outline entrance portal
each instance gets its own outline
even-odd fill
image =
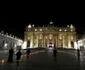
[[[54,46],[53,43],[50,42],[48,45],[49,48],[52,48]]]

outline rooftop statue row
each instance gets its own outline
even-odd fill
[[[53,26],[52,24],[54,23],[50,23],[50,26],[47,27],[43,25],[43,27],[34,27],[34,23],[32,26],[30,23],[26,29],[26,31],[75,31],[75,28],[72,24],[68,25],[66,26],[68,27],[56,27],[58,26],[54,27]]]
[[[60,27],[55,25],[53,25],[52,23],[49,25],[43,25],[42,27]],[[73,28],[75,27],[71,24],[66,26],[69,28]],[[30,28],[34,27],[34,23],[33,25],[29,24],[28,27],[29,28]],[[38,25],[38,27],[41,27],[41,26]],[[62,27],[63,27],[63,26],[62,25]]]
[[[0,34],[0,36],[9,37],[10,38],[19,39],[19,38],[13,35],[13,37],[10,33],[8,36],[8,33],[4,34],[4,31],[1,31]]]

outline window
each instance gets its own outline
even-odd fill
[[[37,31],[37,29],[34,30]]]
[[[62,31],[60,28],[59,31]]]
[[[66,28],[65,31],[67,31]]]
[[[71,40],[73,40],[73,36],[71,36]]]
[[[42,31],[42,29],[39,30]]]
[[[31,37],[28,37],[28,41],[30,38]]]

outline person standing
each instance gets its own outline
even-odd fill
[[[31,49],[27,49],[26,53],[27,51],[27,58],[29,58],[30,50]]]
[[[16,54],[17,65],[19,65],[19,61],[21,57],[22,53],[20,52],[21,50],[19,48],[19,50]]]
[[[79,59],[80,57],[80,51],[81,50],[77,49],[77,55]]]
[[[54,45],[53,53],[54,61],[56,61],[57,51],[56,47]]]
[[[53,50],[53,56],[56,57],[57,51],[55,47]]]
[[[8,62],[13,62],[13,54],[14,52],[12,48],[9,50]]]

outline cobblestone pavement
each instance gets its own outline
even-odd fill
[[[65,50],[58,50],[58,52],[56,58],[53,57],[53,49],[46,49],[45,51],[41,51],[40,49],[40,51],[36,51],[32,53],[31,54],[29,57],[30,58],[26,58],[25,54],[21,59],[19,64],[18,66],[15,59],[13,63],[8,63],[3,61],[3,63],[0,63],[0,70],[11,70],[9,69],[14,70],[29,70],[27,69],[34,70],[32,69],[39,70],[48,70],[46,69],[53,70],[85,70],[85,63],[84,52],[80,52],[81,54],[80,59],[78,59],[78,58],[75,51],[74,52],[72,51],[73,52],[69,51],[68,52]]]

